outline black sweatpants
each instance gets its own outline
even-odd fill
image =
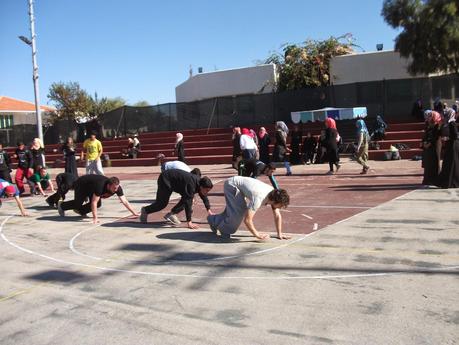
[[[85,190],[83,190],[79,189],[75,189],[75,195],[74,200],[63,202],[61,206],[63,210],[77,210],[81,215],[86,214],[91,212],[91,203],[93,192],[89,193]],[[97,204],[97,208],[100,208],[102,204],[100,198]],[[89,202],[85,201],[89,200]]]
[[[170,198],[171,195],[173,191],[165,184],[163,180],[161,175],[157,182],[158,184],[156,199],[153,203],[145,207],[144,208],[147,214],[157,212],[163,209],[168,205]]]
[[[65,196],[69,190],[73,188],[73,184],[75,180],[75,178],[70,179],[63,174],[58,174],[56,177],[57,190],[54,194],[50,196],[46,199],[48,203],[53,204],[57,204],[60,199],[65,200]]]

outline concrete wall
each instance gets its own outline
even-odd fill
[[[217,97],[248,94],[269,93],[273,91],[273,87],[276,76],[275,69],[275,65],[271,64],[251,67],[203,73],[196,74],[183,83],[176,87],[176,103],[188,102]]]
[[[407,71],[407,67],[409,60],[400,57],[399,53],[394,51],[378,51],[376,52],[352,54],[334,57],[331,61],[330,67],[331,71],[331,80],[332,84],[337,85],[354,83],[372,81],[377,81],[395,79],[405,79],[414,78]],[[420,75],[416,77],[424,77],[426,76]]]

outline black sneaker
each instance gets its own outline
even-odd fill
[[[57,206],[58,212],[61,217],[65,217],[65,212],[62,208],[62,205],[63,201],[61,200],[59,200]]]
[[[55,208],[55,203],[54,203],[50,200],[48,198],[45,200],[48,205],[52,208]]]
[[[142,223],[147,223],[147,216],[148,216],[146,212],[145,207],[142,207],[141,209],[140,218],[139,216],[139,221]]]

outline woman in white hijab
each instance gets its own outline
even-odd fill
[[[181,133],[176,133],[176,140],[174,150],[174,154],[176,154],[179,161],[185,162],[185,156],[183,140],[183,134]]]

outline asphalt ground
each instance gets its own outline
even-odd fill
[[[459,189],[422,188],[420,161],[372,162],[369,175],[360,175],[358,164],[346,160],[338,175],[326,176],[327,166],[295,166],[291,177],[281,176],[282,168],[277,173],[279,184],[291,193],[291,205],[283,212],[285,232],[292,234],[292,240],[282,241],[273,238],[264,242],[255,241],[242,226],[231,241],[222,241],[213,235],[205,222],[205,211],[200,200],[195,204],[194,221],[201,226],[197,231],[170,225],[161,218],[170,207],[159,213],[150,215],[148,224],[141,224],[126,211],[116,197],[104,200],[99,213],[102,222],[95,225],[70,211],[64,219],[45,204],[43,197],[27,197],[23,199],[30,217],[19,217],[15,202],[5,201],[0,211],[0,267],[2,274],[0,289],[0,344],[457,344],[459,331],[459,231]],[[126,196],[137,210],[154,199],[159,167],[138,168],[106,168],[106,175],[120,177]],[[201,166],[203,173],[211,177],[215,185],[209,198],[216,213],[224,208],[223,181],[235,172],[225,166]],[[271,213],[267,207],[256,214],[254,223],[260,231],[275,233]]]

